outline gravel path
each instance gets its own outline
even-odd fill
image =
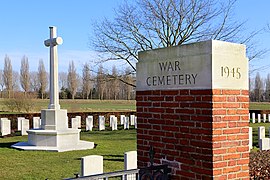
[[[257,179],[255,180],[264,179],[270,179],[270,150],[266,150],[268,151],[263,151],[251,152],[250,155],[250,161],[249,165],[250,169],[250,179]]]

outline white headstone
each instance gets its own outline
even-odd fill
[[[86,156],[81,158],[81,175],[84,176],[88,176],[98,174],[102,174],[103,172],[103,156],[95,155],[89,155],[91,156]]]
[[[116,115],[110,115],[109,120],[110,127],[112,127],[112,124],[114,123],[112,123],[115,116]]]
[[[0,131],[2,136],[4,136],[10,134],[11,134],[11,121],[6,118],[1,118],[0,121]]]
[[[266,114],[263,114],[263,121],[265,124],[266,120]]]
[[[130,125],[133,126],[135,125],[135,115],[130,115]]]
[[[253,147],[253,135],[252,137],[253,133],[253,128],[251,127],[249,127],[249,149],[251,150]]]
[[[86,119],[86,131],[92,131],[93,125],[93,116],[88,116]]]
[[[33,129],[40,129],[41,127],[41,121],[40,117],[33,117]]]
[[[79,119],[75,117],[76,118],[72,118],[71,120],[72,128],[75,129],[79,129]]]
[[[81,116],[75,116],[78,120],[78,128],[81,128]]]
[[[128,151],[130,152],[125,152],[124,157],[124,169],[127,170],[133,169],[137,169],[137,151]]]
[[[103,116],[99,116],[99,131],[104,130],[105,130],[105,117]]]
[[[259,146],[260,150],[269,150],[270,148],[270,138],[261,138],[263,139],[259,139]]]
[[[269,139],[270,137],[270,126],[268,130],[269,134]]]
[[[270,114],[268,114],[268,122],[270,122]]]
[[[254,113],[252,113],[252,123],[255,123],[256,121],[256,114]]]
[[[261,114],[258,114],[258,123],[261,123]]]
[[[124,125],[124,129],[129,129],[129,117],[125,117]]]
[[[17,120],[17,125],[18,131],[21,131],[22,126],[22,122],[21,121],[26,118],[22,117],[18,117]]]
[[[125,115],[120,115],[120,124],[123,125],[124,125],[125,119]]]
[[[124,157],[124,169],[126,170],[137,169],[137,151],[128,151],[130,152],[125,152]],[[127,180],[132,180],[136,179],[136,174],[131,174],[127,175]]]
[[[117,117],[114,116],[112,119],[112,130],[117,130]]]
[[[22,127],[21,128],[21,135],[28,135],[27,131],[29,130],[29,120],[27,119],[23,119],[21,122]]]
[[[135,126],[134,124],[136,130],[137,128],[137,116],[135,116]]]
[[[265,138],[265,127],[263,126],[259,126],[258,129],[258,139],[262,139]]]

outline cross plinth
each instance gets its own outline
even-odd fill
[[[26,150],[41,150],[62,152],[67,151],[79,150],[94,149],[94,142],[84,141],[80,140],[80,129],[76,128],[68,128],[68,118],[66,109],[60,109],[59,101],[58,86],[58,64],[57,45],[62,44],[62,38],[56,36],[56,27],[50,27],[50,39],[44,41],[45,46],[50,47],[50,103],[48,109],[41,109],[41,125],[39,129],[31,129],[27,131],[28,135],[28,142],[18,142],[11,147]]]
[[[44,43],[46,47],[50,47],[50,103],[48,107],[48,109],[60,109],[59,99],[58,80],[58,62],[57,45],[61,45],[63,42],[62,38],[61,37],[57,37],[56,31],[56,27],[53,26],[48,28],[50,28],[50,39],[45,40]]]

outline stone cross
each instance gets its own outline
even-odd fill
[[[50,28],[50,39],[44,41],[44,43],[46,47],[50,47],[50,103],[48,107],[48,109],[60,109],[59,99],[58,82],[58,62],[57,45],[61,45],[63,42],[62,38],[61,37],[57,37],[56,32],[56,27],[52,27],[54,26],[48,28]]]

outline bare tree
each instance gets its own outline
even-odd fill
[[[255,83],[255,78],[249,77],[249,97],[251,102],[254,102],[255,100],[255,89],[254,91],[255,87],[254,89]]]
[[[60,98],[65,99],[67,98],[68,94],[68,88],[67,90],[68,86],[68,76],[67,72],[59,72],[59,84],[60,94]]]
[[[46,70],[42,59],[40,59],[39,62],[38,70],[38,74],[39,84],[40,82],[39,87],[41,89],[39,89],[41,96],[42,100],[44,97],[44,95],[46,91],[48,84],[48,78]]]
[[[267,101],[270,101],[270,75],[268,72],[268,74],[265,81],[266,81],[265,84],[265,96]]]
[[[78,80],[75,66],[73,61],[72,60],[70,64],[69,62],[68,77],[68,88],[72,96],[72,99],[74,99],[78,88]]]
[[[40,89],[40,86],[39,73],[35,71],[34,72],[30,72],[30,90],[34,92],[38,93]]]
[[[127,100],[131,100],[132,96],[133,87],[126,84],[125,84],[124,88],[125,92],[125,97],[126,95],[125,99]],[[129,72],[130,72],[130,70],[128,67],[125,71],[125,75],[124,76],[125,82],[127,82],[131,84],[135,82],[133,82],[134,80],[132,76]]]
[[[93,24],[94,30],[94,34],[91,40],[93,46],[96,51],[105,54],[104,61],[111,60],[120,60],[124,61],[130,66],[132,71],[136,72],[135,64],[138,60],[138,52],[163,47],[167,47],[205,40],[211,39],[228,41],[247,44],[250,59],[257,57],[265,51],[256,51],[252,39],[259,32],[243,33],[245,23],[233,20],[233,8],[236,0],[221,1],[215,0],[138,0],[134,3],[133,1],[127,1],[116,10],[116,17],[112,20],[106,19]]]
[[[26,96],[26,93],[30,91],[30,78],[29,65],[28,58],[25,56],[23,56],[21,60],[20,78],[20,80],[21,86],[24,91],[24,92]]]
[[[82,81],[83,93],[83,97],[87,97],[85,98],[88,99],[90,94],[91,94],[92,84],[91,74],[90,71],[90,67],[88,63],[85,63],[83,67],[82,78],[83,83]]]
[[[20,79],[20,75],[17,71],[13,71],[12,74],[12,76],[14,80],[12,82],[12,90],[13,92],[17,92],[20,91],[20,85],[18,80]]]
[[[105,92],[106,82],[106,78],[103,67],[102,66],[101,64],[98,69],[97,78],[96,76],[97,85],[96,83],[97,88],[98,96],[100,100],[103,100],[104,98]]]
[[[11,96],[11,93],[13,89],[13,72],[12,67],[11,60],[6,54],[4,61],[4,67],[3,74],[5,87],[8,92],[8,98],[12,97]]]
[[[119,95],[119,91],[120,89],[119,84],[120,80],[119,82],[118,78],[114,78],[119,76],[120,75],[118,75],[116,66],[113,66],[112,71],[112,76],[113,78],[111,78],[110,85],[111,83],[110,87],[111,85],[112,95],[113,99],[116,100]]]
[[[68,81],[67,83],[68,78],[68,74],[65,72],[59,72],[59,85],[60,89],[64,89],[68,87]]]
[[[255,85],[254,89],[255,101],[260,102],[262,100],[263,90],[263,82],[259,73],[258,71],[255,78]]]
[[[1,99],[3,97],[2,94],[4,89],[4,85],[5,85],[4,83],[4,79],[3,70],[0,70],[0,79],[1,93]]]

